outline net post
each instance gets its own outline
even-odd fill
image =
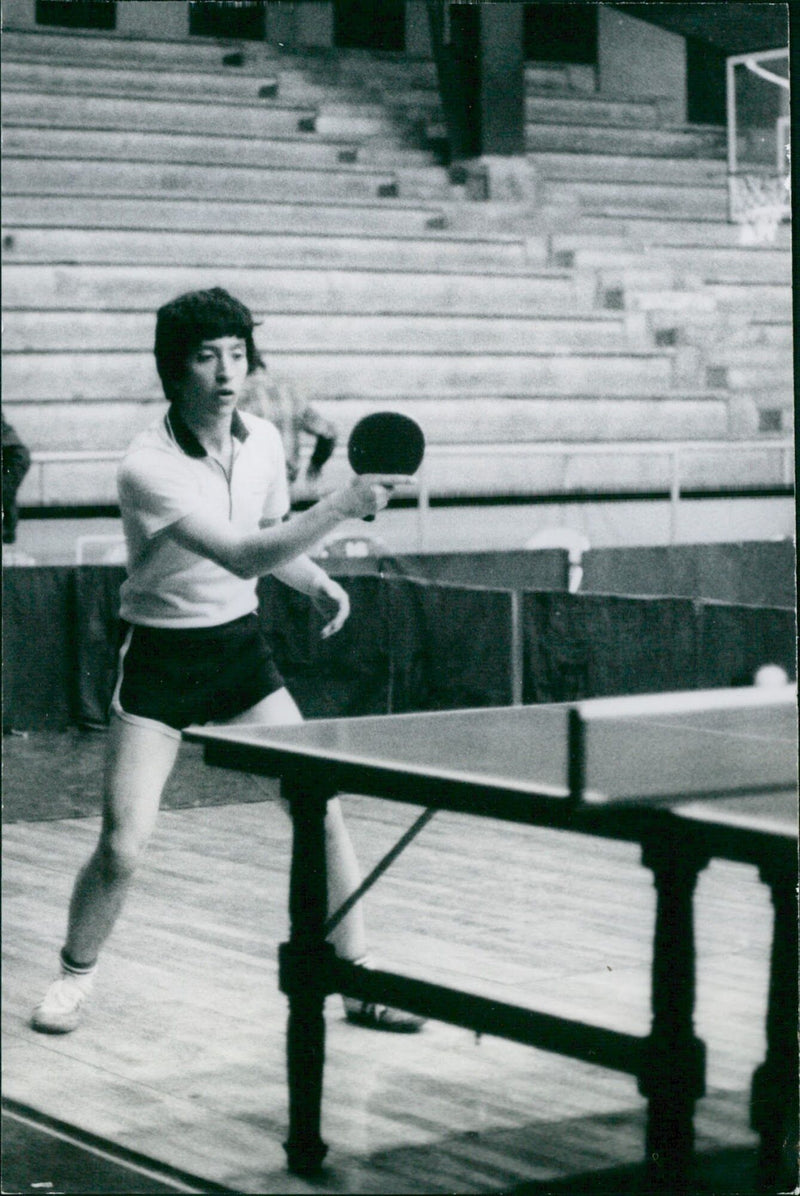
[[[679,507],[681,492],[681,464],[680,449],[676,444],[670,455],[670,544],[674,544],[677,540]]]
[[[417,474],[417,548],[419,552],[424,552],[426,546],[430,496],[428,474],[426,462],[424,459]]]
[[[586,761],[586,735],[585,724],[578,706],[571,706],[568,713],[568,735],[567,739],[568,761],[568,777],[569,799],[575,804],[579,804],[582,799],[585,787]]]
[[[522,612],[523,608],[522,597],[520,590],[514,588],[511,592],[511,644],[510,648],[511,662],[511,704],[516,707],[523,705],[524,689],[524,633]]]

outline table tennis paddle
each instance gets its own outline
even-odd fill
[[[353,428],[348,441],[348,461],[356,474],[399,474],[411,476],[417,471],[423,459],[425,448],[425,439],[422,430],[414,420],[407,416],[394,412],[375,412],[361,419]],[[365,516],[366,521],[372,521],[375,516]]]

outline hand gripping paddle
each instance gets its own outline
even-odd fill
[[[348,443],[348,460],[356,474],[399,474],[411,476],[417,471],[423,459],[425,448],[425,439],[422,430],[414,420],[401,414],[392,412],[376,412],[361,419],[352,430]],[[366,520],[371,521],[375,516],[365,516]]]

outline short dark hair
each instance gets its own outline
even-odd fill
[[[154,350],[157,368],[167,400],[171,403],[179,396],[179,387],[190,355],[202,341],[227,336],[239,337],[245,341],[249,373],[253,372],[260,360],[253,339],[254,319],[249,309],[221,287],[185,293],[164,305],[157,312]]]

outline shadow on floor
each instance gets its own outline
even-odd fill
[[[62,1193],[66,1196],[133,1196],[182,1191],[221,1193],[228,1190],[169,1168],[162,1168],[132,1151],[127,1151],[90,1134],[81,1134],[62,1124],[31,1111],[33,1120],[27,1120],[26,1111],[4,1109],[2,1115],[2,1193]]]
[[[667,1195],[661,1188],[659,1196],[754,1196],[758,1193],[764,1194],[756,1182],[756,1153],[754,1149],[732,1148],[696,1158],[695,1170],[690,1186],[679,1193],[672,1187]],[[656,1189],[646,1180],[643,1166],[621,1167],[573,1176],[556,1181],[526,1183],[505,1191],[502,1196],[606,1196],[655,1196]]]
[[[107,734],[101,731],[72,730],[64,732],[30,732],[24,735],[12,734],[3,736],[3,824],[7,823],[89,817],[100,813],[103,768]],[[278,792],[277,781],[204,765],[201,745],[182,744],[178,761],[165,789],[162,805],[163,809],[178,809],[275,800]]]

